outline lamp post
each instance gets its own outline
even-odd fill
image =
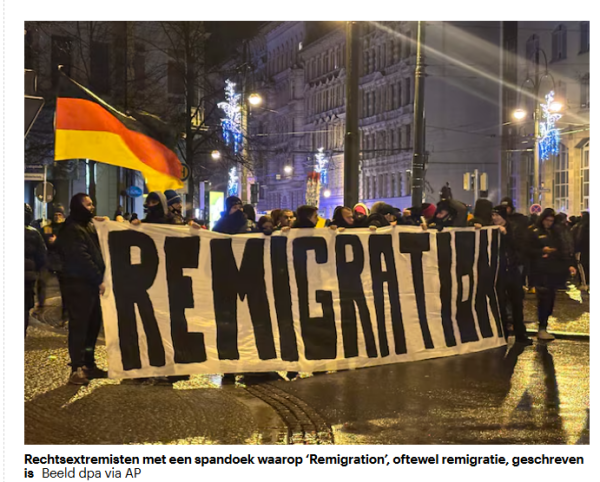
[[[348,21],[346,27],[346,118],[344,152],[344,205],[352,207],[359,202],[359,125],[359,112],[358,108],[359,92],[359,59],[360,49],[359,26],[357,22]]]
[[[422,203],[425,168],[425,152],[424,108],[425,74],[424,51],[423,46],[425,39],[425,27],[424,22],[418,20],[417,39],[417,51],[416,56],[415,79],[414,118],[414,138],[413,143],[414,149],[412,165],[412,207],[420,207]]]
[[[547,103],[544,114],[547,117],[552,117],[552,113],[556,113],[562,109],[562,104],[554,100],[555,82],[553,76],[549,73],[546,54],[543,50],[538,48],[532,55],[536,57],[535,68],[535,72],[533,77],[528,75],[521,85],[518,93],[520,99],[523,89],[526,84],[531,84],[531,90],[534,101],[533,117],[534,127],[534,149],[533,198],[533,204],[541,204],[540,193],[540,125],[542,119],[540,89],[546,77],[552,81],[552,89],[549,94],[545,96]],[[520,107],[514,111],[513,116],[516,120],[524,120],[528,114],[524,108]],[[544,58],[545,66],[544,72],[540,76],[539,72],[538,53],[542,53]],[[544,136],[553,135],[549,132],[550,126],[546,124],[545,129]],[[559,119],[561,115],[554,114],[554,121]]]

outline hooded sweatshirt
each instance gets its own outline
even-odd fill
[[[161,191],[154,191],[149,193],[146,200],[147,212],[146,217],[142,221],[143,223],[160,224],[170,224],[169,215],[169,211],[166,197]],[[151,201],[159,201],[158,204],[151,207],[147,204]]]
[[[244,212],[240,209],[231,214],[229,214],[233,205],[242,204],[240,198],[233,196],[229,196],[225,202],[225,210],[222,214],[222,216],[213,228],[213,231],[226,234],[240,234],[249,232],[248,227],[247,218]]]

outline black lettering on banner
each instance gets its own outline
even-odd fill
[[[238,271],[232,248],[232,239],[212,239],[211,244],[211,257],[213,289],[213,296],[217,329],[217,347],[219,354],[219,359],[239,359],[239,354],[237,342],[238,327],[237,318],[237,300],[238,294],[242,301],[248,296],[248,303],[259,359],[264,360],[276,358],[275,348],[269,307],[266,290],[264,266],[264,239],[248,239],[245,244],[241,265]]]
[[[328,255],[326,242],[324,238],[316,237],[301,237],[293,240],[293,248],[294,266],[298,292],[301,331],[305,347],[305,357],[310,360],[335,359],[337,351],[337,336],[333,306],[333,300],[331,291],[316,290],[316,301],[322,305],[323,317],[310,318],[308,280],[307,265],[307,251],[314,250],[317,264],[326,264]]]
[[[451,236],[449,232],[436,233],[438,260],[438,267],[440,283],[441,313],[442,324],[446,345],[448,347],[456,346],[456,341],[453,328],[452,317],[452,288],[451,265],[452,261],[451,240]]]
[[[423,252],[430,250],[430,233],[399,233],[400,253],[410,253],[413,282],[420,325],[424,342],[425,348],[430,349],[434,348],[434,346],[428,324],[426,311],[424,281],[423,266],[422,262]]]
[[[287,237],[283,236],[271,236],[271,259],[273,284],[275,305],[279,330],[280,342],[281,359],[285,361],[298,361],[299,358],[292,311],[292,305],[289,274],[287,255]]]
[[[488,232],[493,233],[493,231],[489,231],[485,229],[479,231],[480,239],[479,248],[477,292],[475,302],[477,317],[482,337],[487,338],[492,337],[493,333],[491,327],[487,303],[487,299],[490,299],[490,304],[497,304],[495,289],[494,290],[495,274],[490,265],[488,255]]]
[[[473,284],[474,278],[473,269],[474,261],[475,239],[475,232],[465,232],[455,232],[456,266],[457,290],[457,323],[460,333],[462,343],[477,341],[479,340],[476,330],[472,309],[473,292],[474,288]],[[469,281],[467,286],[463,286],[463,276],[467,276]],[[463,300],[463,292],[468,289],[468,291],[465,302]]]
[[[376,310],[380,352],[382,357],[389,356],[389,349],[386,331],[386,321],[383,286],[387,282],[392,324],[396,354],[403,354],[407,352],[400,302],[398,282],[394,259],[391,235],[369,235],[369,250],[372,281],[373,297]],[[382,254],[385,259],[386,271],[383,271],[381,260]]]
[[[159,260],[155,243],[151,237],[141,232],[130,230],[109,232],[108,243],[110,253],[114,295],[118,321],[119,343],[124,370],[141,369],[141,362],[135,308],[136,303],[138,308],[147,341],[149,362],[151,366],[165,366],[165,353],[161,336],[155,316],[153,306],[147,291],[153,284],[157,273]],[[131,264],[131,247],[139,247],[141,254],[141,264]]]
[[[360,238],[355,235],[337,235],[336,240],[336,267],[339,287],[341,311],[341,323],[345,358],[358,357],[358,340],[355,302],[358,308],[368,357],[374,358],[378,356],[373,330],[361,280],[361,275],[364,265],[364,252]],[[346,257],[346,246],[351,246],[353,252],[352,261],[348,261]]]
[[[174,362],[179,363],[199,363],[207,360],[203,333],[189,333],[185,312],[185,308],[194,308],[194,299],[192,287],[192,278],[188,276],[183,276],[183,268],[198,268],[200,248],[200,237],[195,235],[190,237],[167,237],[165,241],[166,271],[169,299],[169,304],[171,324],[171,333],[174,351]]]

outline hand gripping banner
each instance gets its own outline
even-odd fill
[[[101,298],[111,377],[127,378],[202,373],[235,373],[291,370],[309,372],[357,368],[476,352],[505,345],[495,288],[499,261],[499,231],[495,228],[462,228],[439,232],[410,227],[379,228],[375,233],[363,228],[337,232],[327,229],[297,229],[268,236],[254,234],[230,236],[191,228],[146,224],[139,226],[107,221],[95,222],[107,268],[105,276],[106,294]]]

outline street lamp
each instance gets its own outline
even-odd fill
[[[554,100],[555,82],[553,76],[548,70],[547,56],[543,49],[538,48],[532,54],[532,56],[537,55],[540,51],[544,58],[544,71],[540,76],[538,61],[535,62],[535,72],[533,77],[528,75],[521,85],[518,92],[520,98],[525,84],[531,84],[532,95],[535,103],[533,115],[534,127],[534,170],[533,193],[533,203],[540,204],[540,141],[542,140],[540,134],[540,124],[542,120],[540,89],[545,79],[548,78],[552,83],[552,89],[549,94],[545,96],[546,102],[543,115],[546,119],[546,123],[543,134],[543,142],[550,141],[548,136],[553,136],[553,140],[556,141],[557,137],[556,131],[550,132],[554,122],[560,118],[559,112],[563,106],[559,100]],[[518,120],[524,120],[528,113],[521,106],[518,98],[519,108],[513,112],[513,117]],[[544,159],[554,149],[544,149]]]
[[[255,93],[252,93],[248,98],[248,102],[253,106],[257,106],[261,104],[262,102],[262,98],[259,94]]]
[[[219,151],[217,150],[213,150],[211,153],[211,157],[213,160],[217,160],[221,159],[221,155]]]
[[[325,198],[329,198],[331,195],[331,191],[330,189],[326,189],[323,193],[323,195]]]
[[[292,166],[287,165],[287,166],[284,167],[284,172],[289,175],[290,174],[291,174],[293,170]]]

